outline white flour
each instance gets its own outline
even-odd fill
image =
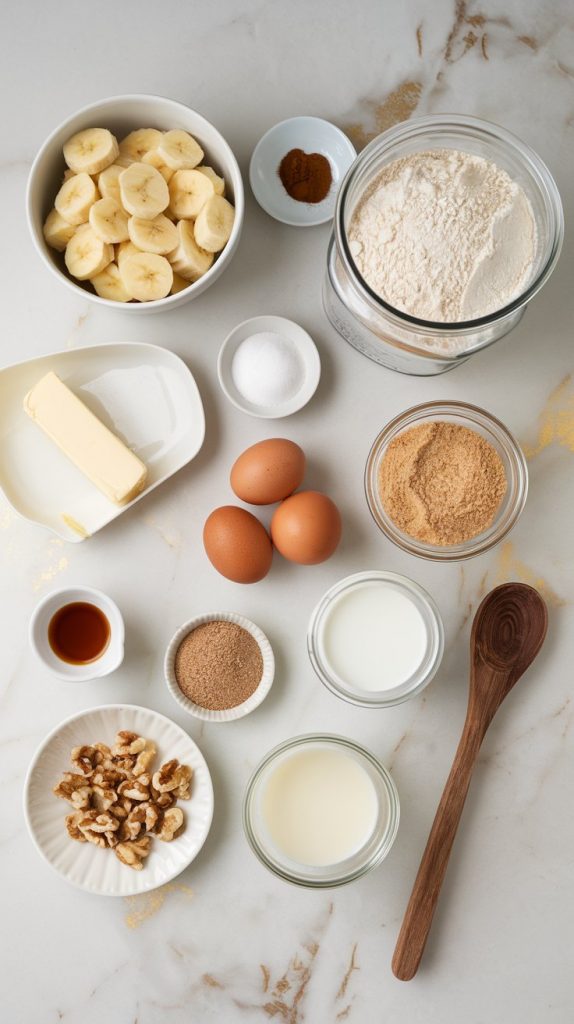
[[[437,150],[411,154],[386,166],[361,199],[352,216],[348,234],[351,252],[361,276],[380,297],[397,309],[426,320],[445,322],[465,321],[487,315],[505,306],[523,290],[531,275],[536,245],[536,229],[532,209],[524,191],[503,169],[480,157],[456,150]]]

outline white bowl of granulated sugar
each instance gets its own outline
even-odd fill
[[[257,708],[268,694],[274,679],[275,661],[270,642],[261,629],[247,618],[232,612],[215,612],[197,616],[184,624],[176,631],[167,648],[164,665],[165,678],[169,692],[182,709],[199,719],[215,722],[228,722],[242,718]]]

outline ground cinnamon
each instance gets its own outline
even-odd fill
[[[458,424],[437,421],[413,427],[398,435],[390,444],[383,458],[379,473],[379,494],[385,510],[399,529],[418,540],[438,546],[461,544],[483,532],[492,524],[507,488],[506,476],[502,460],[494,447],[475,431]]]
[[[263,670],[263,660],[259,644],[248,631],[234,623],[222,619],[201,624],[184,637],[176,652],[174,666],[176,681],[183,694],[196,704],[211,711],[229,709],[243,703],[254,692],[262,678]]]
[[[300,149],[292,149],[283,158],[278,169],[279,176],[288,194],[297,201],[314,204],[320,202],[326,197],[330,190],[332,182],[332,174],[330,164],[327,158],[319,153],[306,153]]]

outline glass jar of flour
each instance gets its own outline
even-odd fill
[[[324,308],[331,323],[349,343],[372,360],[400,372],[422,376],[443,373],[508,333],[518,324],[530,299],[541,289],[558,260],[565,227],[560,196],[550,172],[534,151],[501,127],[472,117],[436,115],[407,121],[381,134],[362,151],[348,172],[339,191],[323,289]],[[454,218],[449,215],[451,202],[458,204]],[[399,171],[387,169],[400,160]],[[368,218],[362,215],[369,200]]]

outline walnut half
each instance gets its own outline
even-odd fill
[[[185,799],[189,799],[191,794],[191,782],[193,771],[190,766],[180,764],[177,759],[172,759],[163,765],[159,770],[155,772],[152,778],[153,787],[160,793],[173,792],[178,798]]]
[[[132,841],[121,842],[115,848],[115,853],[120,861],[135,870],[141,870],[143,866],[143,860],[150,854],[151,839],[148,835]]]
[[[184,821],[184,814],[180,807],[173,807],[165,812],[159,831],[155,832],[159,839],[165,842],[169,842],[176,838],[182,828]]]

